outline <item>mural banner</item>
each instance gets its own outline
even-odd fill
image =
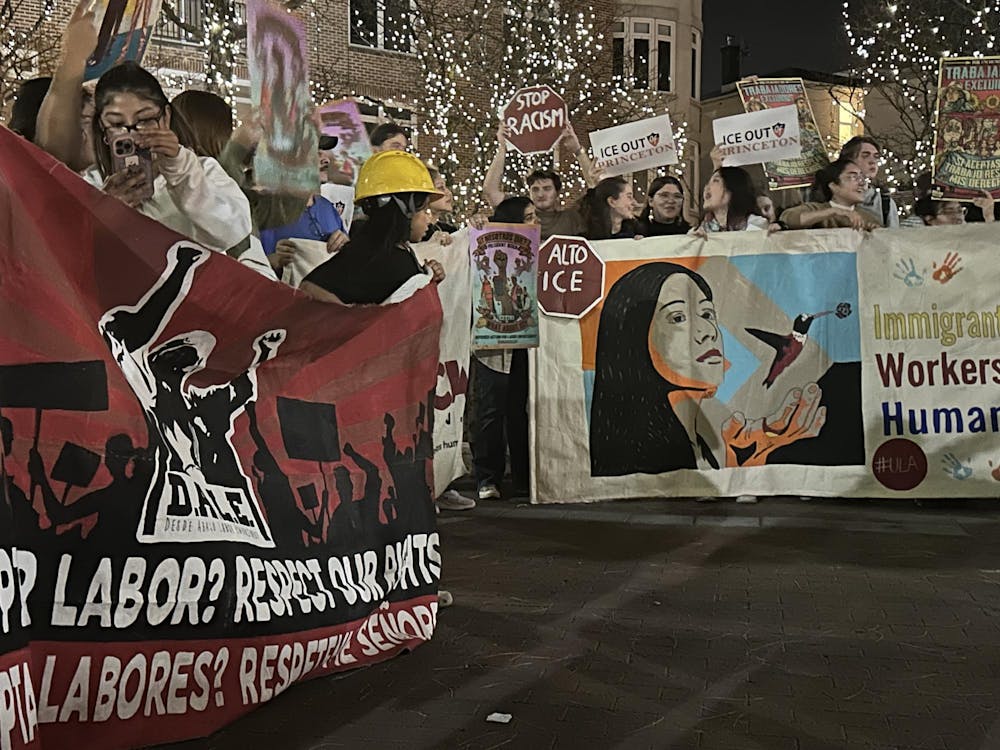
[[[991,295],[996,230],[986,224],[865,234],[849,230],[718,234],[705,241],[686,237],[593,243],[605,262],[604,298],[580,320],[542,315],[532,403],[534,501],[567,502],[617,498],[764,495],[964,497],[997,495],[1000,478],[1000,453],[995,449],[1000,413],[992,394],[1000,380],[1000,360],[994,351],[1000,331],[1000,309]]]
[[[778,161],[764,162],[764,170],[771,190],[812,186],[815,173],[829,163],[825,147],[801,78],[749,79],[736,83],[746,113],[757,112],[795,105],[799,127],[799,138],[802,151],[800,157]]]
[[[538,310],[537,289],[540,230],[539,225],[488,223],[481,229],[472,229],[469,234],[469,250],[471,254],[471,297],[473,324],[472,349],[530,348],[538,346]]]
[[[1000,56],[974,58],[943,58],[940,63],[934,167],[934,197],[955,200],[967,200],[980,197],[987,191],[994,198],[1000,197]]]
[[[159,18],[162,0],[101,0],[98,16],[101,20],[96,45],[87,62],[84,80],[95,80],[112,67],[127,60],[141,62],[150,38]]]
[[[13,218],[0,232],[0,446],[0,706],[2,747],[137,747],[206,735],[304,679],[387,659],[432,637],[436,619],[440,553],[431,493],[434,393],[439,365],[440,305],[434,288],[426,285],[403,304],[350,308],[318,303],[183,238],[97,191],[11,132],[0,128],[0,213]]]

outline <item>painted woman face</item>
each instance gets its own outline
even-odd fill
[[[649,332],[649,350],[655,369],[666,380],[682,389],[708,390],[712,395],[725,376],[723,344],[714,306],[691,277],[684,273],[673,273],[661,286]]]

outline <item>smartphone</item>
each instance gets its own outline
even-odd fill
[[[146,178],[146,184],[142,196],[144,200],[152,197],[154,192],[154,179],[151,150],[137,146],[131,133],[124,133],[114,137],[109,145],[113,171],[117,172],[129,169],[142,171]]]

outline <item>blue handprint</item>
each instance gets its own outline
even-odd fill
[[[915,287],[924,285],[924,277],[916,270],[913,258],[909,258],[898,261],[896,265],[898,273],[894,273],[893,277],[902,281],[909,287]]]
[[[945,473],[957,480],[965,480],[972,476],[974,470],[969,466],[964,464],[952,453],[948,453],[943,456],[942,461]]]

